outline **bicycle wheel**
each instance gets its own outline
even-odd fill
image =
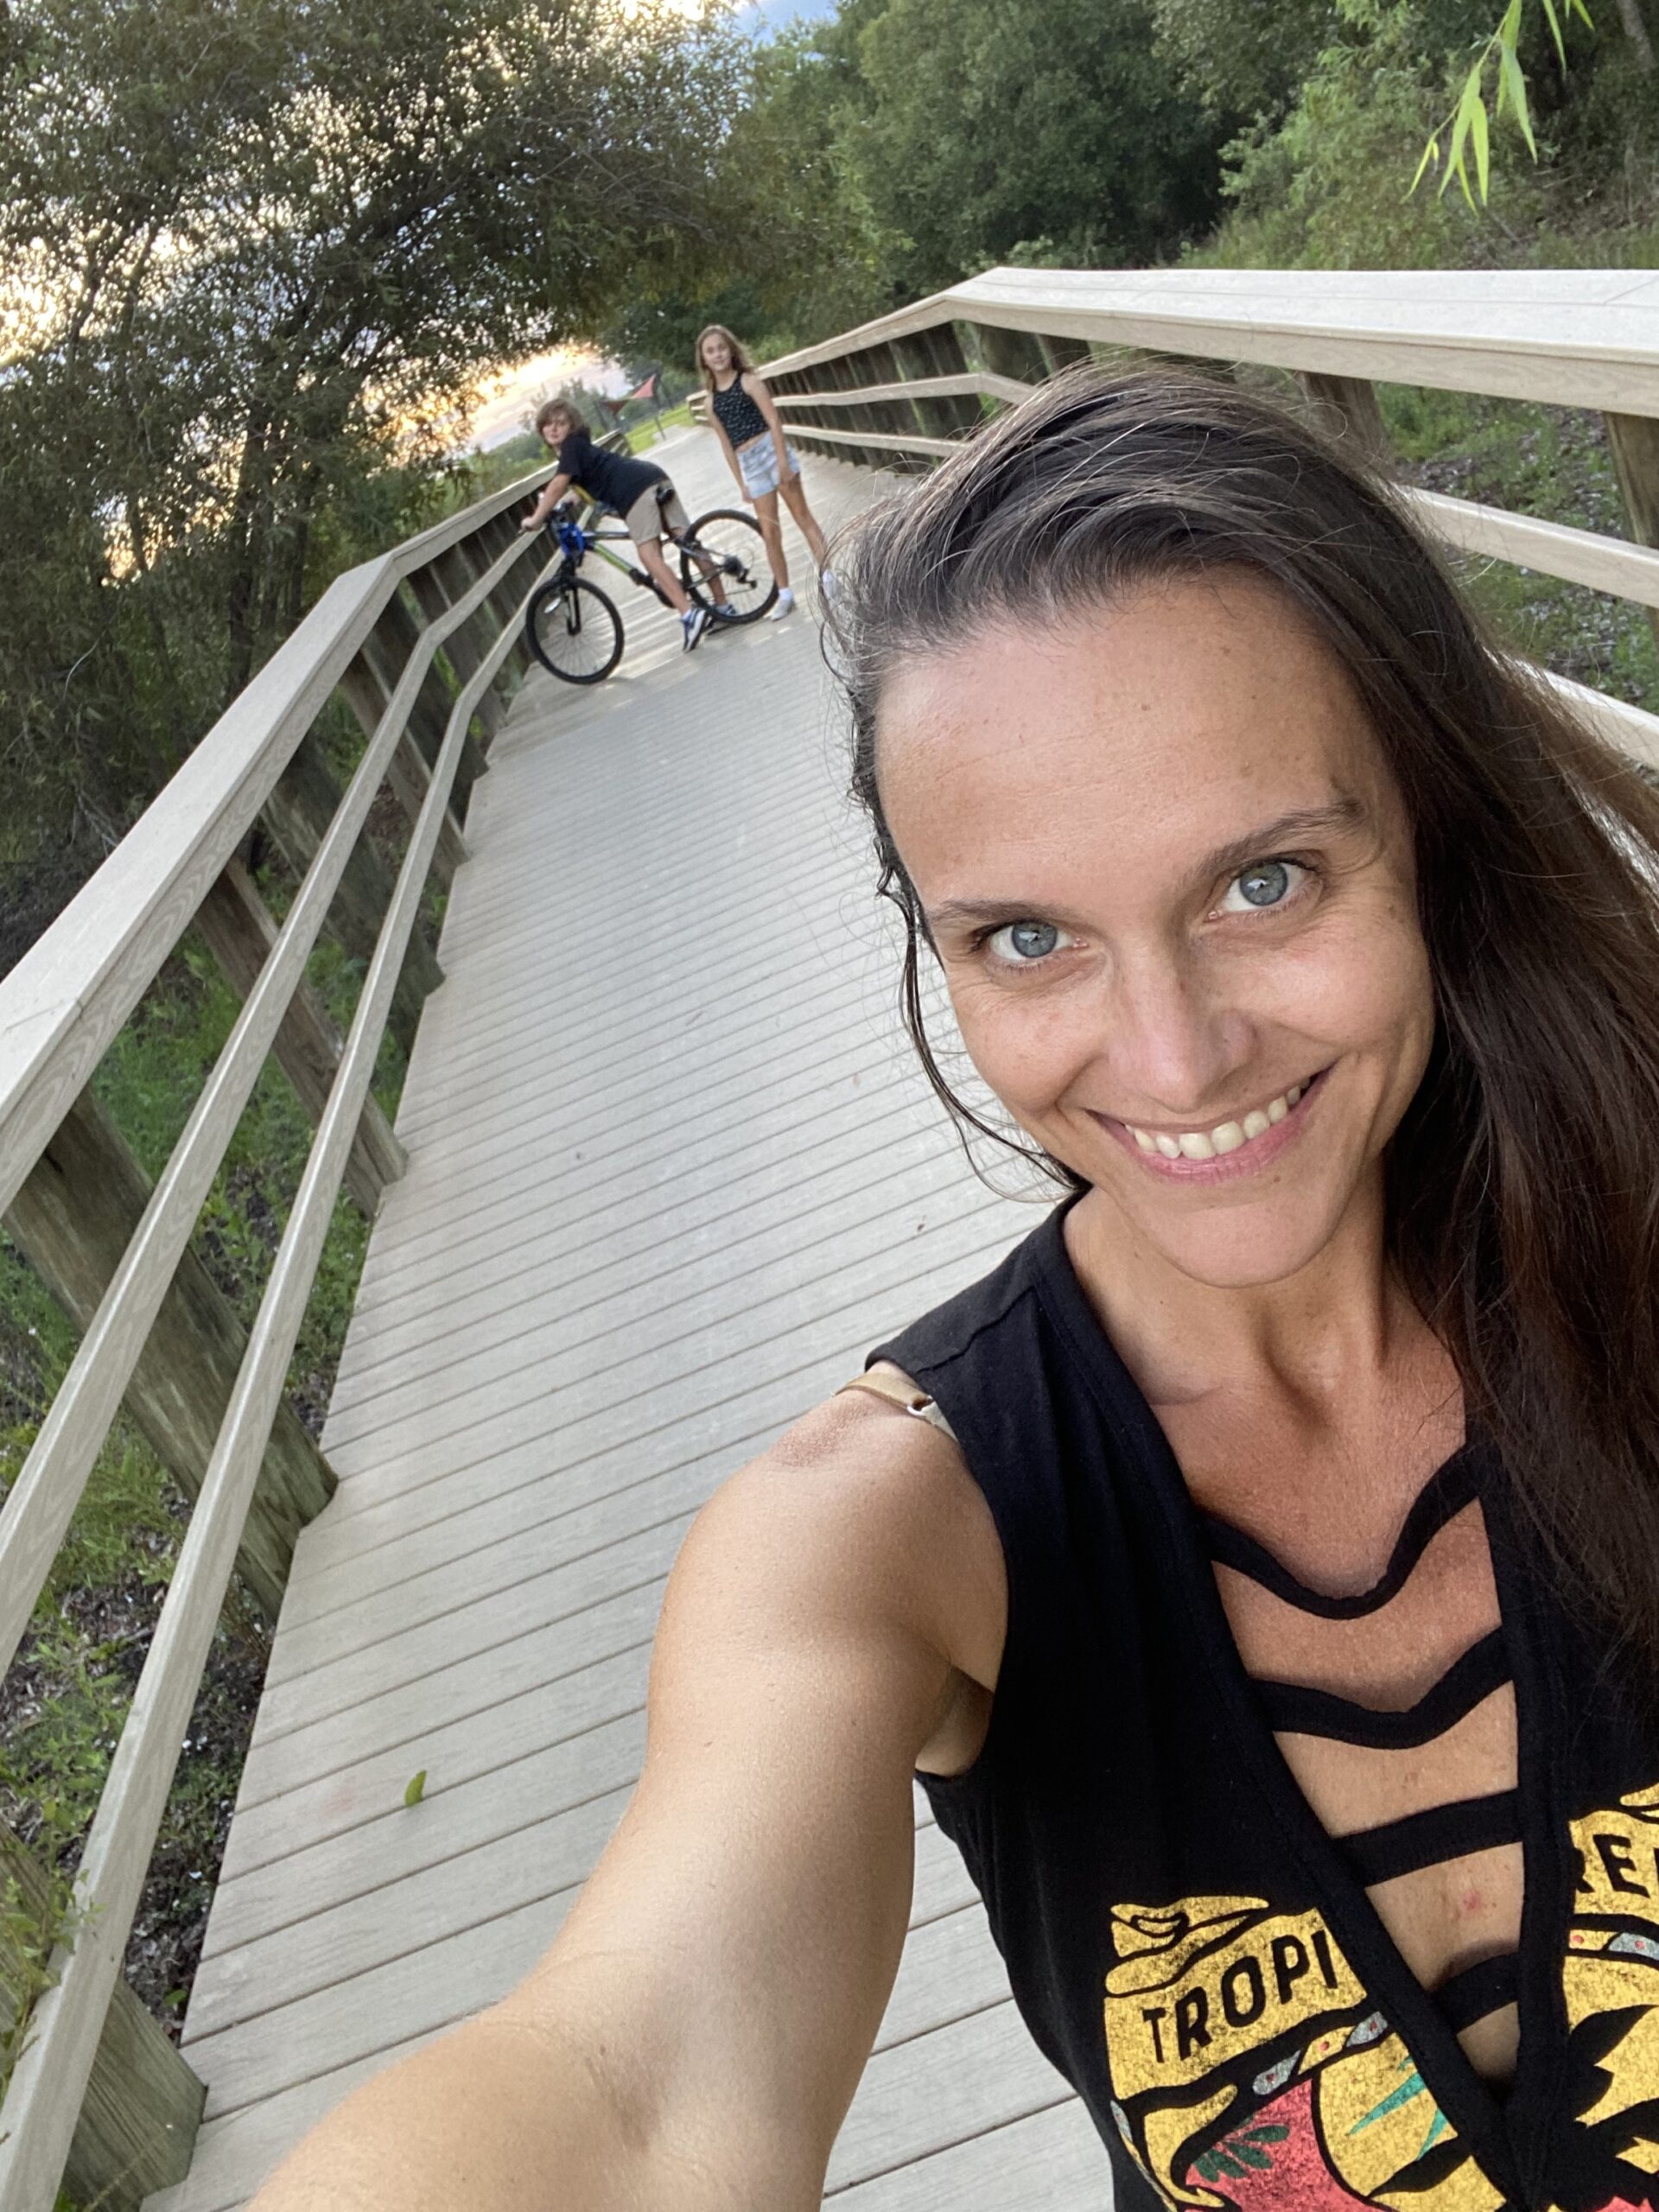
[[[621,617],[611,600],[595,586],[581,578],[565,578],[546,585],[533,596],[526,613],[526,639],[534,657],[555,677],[575,684],[595,684],[613,672],[623,652],[624,632]]]
[[[727,601],[739,623],[753,622],[766,613],[774,603],[779,592],[766,562],[759,525],[752,515],[739,511],[716,509],[696,518],[678,550],[680,578],[690,597],[710,608],[717,603],[711,587],[712,572],[718,574]]]

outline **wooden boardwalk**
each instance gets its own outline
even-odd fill
[[[442,949],[447,982],[427,1004],[398,1123],[410,1163],[377,1222],[324,1440],[341,1490],[300,1542],[185,2031],[186,2050],[209,2088],[192,2176],[151,2206],[219,2212],[243,2203],[286,2147],[357,2081],[507,1990],[547,1945],[613,1827],[639,1768],[649,1643],[664,1576],[692,1513],[721,1480],[859,1365],[870,1342],[987,1268],[1038,1217],[977,1184],[910,1062],[893,1013],[893,947],[874,912],[865,836],[842,799],[842,738],[809,614],[717,639],[683,658],[671,619],[636,594],[622,670],[594,693],[529,681],[474,796]],[[833,2158],[829,2193],[846,2212],[1100,2212],[1110,2200],[1105,2158],[1077,2107],[1022,2031],[968,1878],[919,1801],[913,1929],[880,2040]],[[712,439],[690,435],[663,451],[694,512],[730,493]],[[812,487],[831,520],[868,495],[869,476],[818,465]],[[404,1785],[424,1768],[425,1802],[405,1809]]]

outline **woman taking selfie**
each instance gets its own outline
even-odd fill
[[[617,1835],[550,1954],[512,1996],[348,2100],[259,2201],[266,2207],[810,2212],[893,1982],[908,1915],[913,1767],[979,1885],[1025,2020],[1096,2123],[1121,2212],[1180,2206],[1288,2212],[1367,2203],[1418,2212],[1649,2203],[1659,2169],[1659,1361],[1653,1317],[1659,1205],[1659,799],[1529,672],[1495,651],[1383,487],[1279,411],[1220,384],[1062,378],[858,528],[835,613],[860,797],[910,940],[904,997],[919,1041],[918,963],[938,960],[973,1064],[1066,1197],[992,1275],[878,1349],[874,1365],[717,1495],[683,1548],[658,1631],[645,1773]]]
[[[807,503],[798,456],[786,440],[785,427],[764,381],[755,373],[737,339],[722,325],[710,325],[699,334],[695,357],[709,399],[710,417],[742,499],[753,505],[779,596],[769,620],[782,620],[794,607],[779,507],[780,493],[804,538],[822,575],[828,561],[825,538]]]

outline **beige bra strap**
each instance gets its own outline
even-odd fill
[[[944,1413],[934,1400],[895,1369],[868,1370],[842,1385],[837,1394],[855,1389],[867,1392],[925,1421],[956,1442],[955,1433]]]

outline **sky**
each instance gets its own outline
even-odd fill
[[[526,418],[543,397],[550,396],[568,380],[579,379],[592,390],[617,394],[627,388],[627,380],[616,365],[604,360],[591,350],[566,346],[503,368],[484,384],[480,402],[469,416],[458,447],[487,450],[509,440],[526,426]]]

